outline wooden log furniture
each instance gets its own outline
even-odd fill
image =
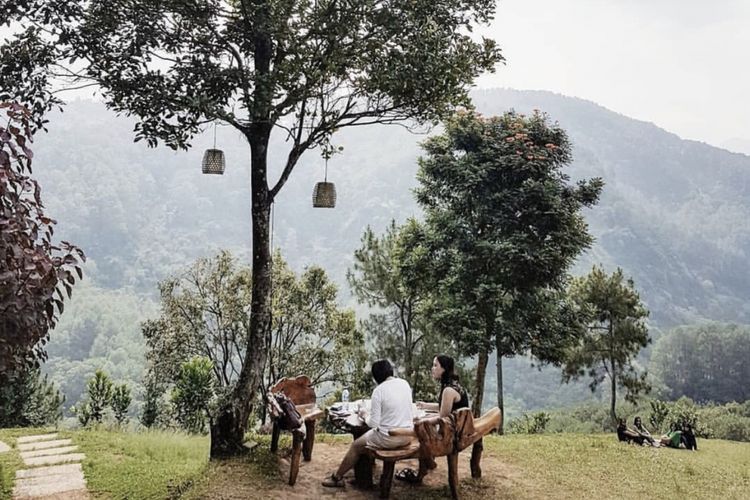
[[[317,406],[315,392],[308,376],[299,376],[295,378],[283,378],[270,388],[267,394],[268,406],[273,423],[271,446],[271,452],[275,453],[278,449],[278,443],[281,430],[279,423],[279,407],[273,394],[281,392],[286,395],[294,404],[302,419],[302,425],[296,429],[291,429],[292,435],[292,449],[289,480],[289,485],[293,486],[296,481],[300,464],[300,454],[306,462],[311,460],[313,447],[315,439],[315,424],[317,420],[325,415],[324,411]]]
[[[452,498],[458,500],[458,454],[472,444],[471,473],[473,478],[481,477],[480,461],[483,449],[482,439],[485,435],[498,428],[502,420],[502,413],[497,406],[475,420],[470,409],[460,409],[449,416],[441,418],[437,417],[429,418],[415,422],[414,429],[392,429],[390,435],[413,436],[413,441],[403,448],[386,450],[367,448],[368,455],[383,462],[383,471],[380,482],[380,498],[389,498],[396,462],[402,460],[418,458],[420,462],[420,477],[426,472],[426,468],[433,458],[440,456],[447,456],[449,482]]]

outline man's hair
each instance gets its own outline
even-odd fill
[[[393,376],[393,368],[390,362],[384,358],[373,363],[371,369],[372,375],[377,384],[379,384],[386,380],[388,377]]]

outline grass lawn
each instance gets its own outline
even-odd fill
[[[618,443],[614,435],[551,434],[547,435],[514,435],[488,438],[485,448],[487,453],[512,466],[517,477],[511,477],[510,497],[537,498],[551,497],[568,499],[589,497],[606,498],[699,498],[750,499],[750,443],[699,439],[699,452],[662,448],[642,447]]]
[[[547,434],[529,435],[490,436],[486,439],[482,480],[472,480],[465,471],[460,474],[462,498],[557,498],[561,499],[596,498],[715,498],[725,500],[750,498],[750,444],[716,440],[699,440],[699,452],[633,446],[618,443],[614,435]],[[87,457],[83,465],[89,488],[95,498],[129,499],[280,498],[315,498],[332,492],[318,488],[324,469],[335,469],[336,462],[345,451],[351,438],[346,436],[317,435],[316,446],[322,445],[310,464],[301,470],[298,484],[294,488],[286,486],[286,475],[279,468],[276,456],[269,453],[268,436],[256,438],[258,445],[251,455],[231,460],[208,462],[209,438],[164,432],[129,433],[98,430],[59,432],[63,437],[71,437]],[[427,486],[395,488],[393,499],[447,498],[448,491],[443,458]],[[0,498],[9,498],[14,472],[21,464],[16,450],[0,455]],[[40,430],[0,430],[0,440],[14,446],[16,436],[44,432]],[[333,495],[337,498],[376,498],[376,492],[366,493],[348,488]],[[290,445],[288,436],[282,436],[281,453]],[[468,451],[461,455],[460,462],[468,462]]]
[[[207,436],[191,436],[179,433],[155,431],[133,433],[99,430],[82,430],[72,434],[73,441],[87,457],[83,462],[83,468],[89,490],[95,498],[130,499],[154,499],[179,498],[182,492],[191,488],[196,480],[204,476],[208,466],[209,440]]]

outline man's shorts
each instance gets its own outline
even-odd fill
[[[366,445],[370,447],[381,449],[394,449],[403,447],[410,443],[412,438],[408,436],[393,436],[387,435],[375,429],[371,429],[364,434]]]

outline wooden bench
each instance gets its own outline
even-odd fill
[[[473,479],[481,477],[481,457],[483,449],[482,438],[487,434],[498,428],[502,420],[502,412],[496,407],[490,410],[478,419],[474,419],[470,409],[460,409],[448,417],[433,417],[416,422],[413,429],[392,429],[389,434],[396,436],[411,436],[415,438],[406,446],[402,448],[386,450],[367,448],[368,455],[383,462],[383,471],[380,481],[380,498],[389,498],[396,461],[418,458],[420,462],[420,477],[425,473],[427,465],[434,457],[447,456],[449,482],[452,498],[458,500],[458,454],[468,446],[473,445],[470,465]]]
[[[295,378],[283,378],[268,390],[267,396],[269,412],[273,422],[271,445],[271,452],[275,453],[278,449],[278,443],[281,429],[278,422],[279,414],[278,405],[274,397],[274,393],[284,393],[295,405],[302,418],[303,424],[300,428],[291,430],[293,438],[289,480],[289,485],[293,486],[296,481],[300,464],[300,455],[304,456],[304,461],[310,461],[312,457],[312,452],[315,439],[315,422],[326,414],[317,406],[315,392],[308,376],[299,376]]]

